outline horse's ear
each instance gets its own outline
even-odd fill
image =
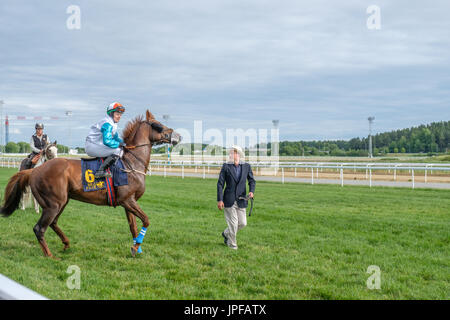
[[[146,120],[149,121],[155,119],[152,113],[148,110],[146,112]]]
[[[57,144],[57,140],[55,140],[53,144],[56,146]]]

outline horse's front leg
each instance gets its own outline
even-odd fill
[[[24,211],[25,209],[25,202],[26,192],[24,192],[21,197],[20,204],[21,210]]]
[[[134,199],[129,199],[125,201],[122,205],[125,209],[127,213],[129,212],[133,215],[137,217],[142,221],[143,225],[140,232],[139,233],[135,239],[135,243],[131,248],[131,252],[134,257],[138,252],[146,234],[147,229],[149,225],[149,221],[148,217],[142,210]],[[132,231],[133,236],[135,235]]]
[[[24,211],[29,204],[28,204],[29,200],[29,196],[31,192],[29,185],[22,194],[21,201],[21,209]]]
[[[136,245],[136,240],[138,236],[138,232],[137,228],[136,219],[134,215],[130,212],[126,210],[125,210],[128,222],[132,236],[133,240],[133,246]],[[143,253],[142,248],[143,247],[139,246],[137,253]]]
[[[31,194],[32,199],[33,199],[35,210],[35,211],[38,215],[40,212],[40,208],[39,204],[34,196]]]

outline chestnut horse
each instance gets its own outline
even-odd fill
[[[39,243],[45,256],[53,257],[43,237],[49,225],[59,237],[64,245],[64,250],[69,248],[69,240],[57,224],[58,219],[70,199],[93,204],[107,206],[108,204],[106,190],[84,192],[82,184],[81,161],[72,159],[57,158],[49,161],[37,168],[18,172],[9,181],[5,191],[4,205],[0,209],[0,213],[4,216],[10,216],[18,207],[21,195],[29,184],[33,193],[43,210],[39,220],[33,229]],[[133,256],[137,253],[142,242],[144,231],[149,225],[148,217],[139,206],[136,201],[145,193],[145,177],[150,161],[152,146],[167,143],[175,145],[181,141],[181,136],[173,130],[163,125],[155,119],[153,115],[147,110],[145,119],[141,116],[129,122],[123,132],[123,137],[126,145],[122,159],[128,172],[128,185],[117,188],[117,204],[124,208],[133,238],[139,240],[130,248]],[[143,222],[142,234],[138,234],[135,216]]]

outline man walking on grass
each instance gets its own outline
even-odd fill
[[[247,223],[246,216],[246,209],[248,205],[248,201],[240,198],[246,198],[246,182],[248,179],[249,189],[249,197],[253,199],[256,184],[250,164],[243,162],[244,154],[242,150],[239,146],[232,146],[229,155],[230,157],[228,162],[223,164],[219,177],[217,185],[217,205],[219,210],[224,209],[224,215],[228,226],[222,233],[226,245],[233,249],[238,249],[236,235],[238,231],[245,227]],[[226,184],[225,191],[223,191],[224,184]]]

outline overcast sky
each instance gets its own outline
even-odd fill
[[[195,120],[203,120],[203,129],[250,128],[271,128],[271,119],[280,119],[280,140],[347,139],[368,134],[367,116],[376,116],[374,131],[379,132],[450,119],[450,19],[450,4],[449,0],[419,1],[394,0],[290,1],[241,0],[151,1],[94,1],[90,0],[46,1],[1,0],[0,5],[0,100],[4,100],[4,114],[34,116],[63,116],[66,110],[73,110],[71,121],[45,121],[46,132],[60,143],[69,144],[69,125],[72,131],[72,146],[83,146],[90,125],[102,117],[109,102],[118,101],[127,107],[125,118],[120,125],[149,109],[161,120],[163,114],[170,114],[169,127],[192,130]],[[11,121],[10,141],[29,141],[34,127],[34,121]],[[381,30],[367,29],[367,7],[377,5],[381,11]],[[66,23],[70,15],[66,11],[71,4],[81,8],[81,29],[69,30]]]

